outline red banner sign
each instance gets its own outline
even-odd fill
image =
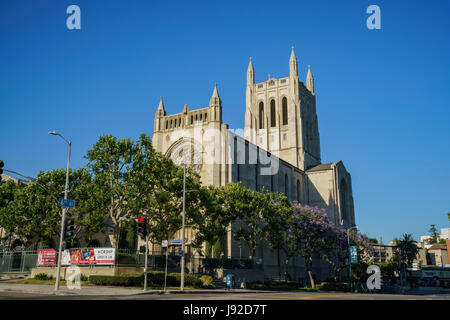
[[[43,266],[50,265],[56,265],[56,250],[50,249],[46,250],[39,250],[38,252],[38,256],[37,265],[45,265]]]

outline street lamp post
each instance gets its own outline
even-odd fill
[[[63,210],[61,220],[61,229],[59,246],[57,266],[57,270],[55,287],[55,291],[59,290],[60,278],[61,260],[62,250],[63,236],[64,230],[65,216],[67,208],[63,206]],[[65,201],[67,199],[69,179],[70,156],[71,154],[71,141],[66,140],[62,135],[54,131],[50,131],[49,134],[56,135],[60,136],[68,145],[68,156],[66,174],[65,188],[64,197]]]
[[[185,210],[186,180],[186,158],[184,155],[184,164],[183,185],[183,201],[182,222],[182,242],[181,263],[181,273],[180,286],[180,290],[183,291],[184,289],[184,278],[185,258]]]
[[[185,290],[184,289],[185,258],[185,210],[186,204],[185,206],[186,198],[186,154],[187,153],[183,152],[184,161],[183,170],[183,201],[182,222],[182,238],[181,267],[180,288],[181,291]],[[204,153],[206,152],[200,151],[197,153]]]
[[[354,226],[347,229],[348,242],[349,258],[349,274],[350,280],[349,278],[350,284],[350,288],[352,293],[353,291],[352,274],[351,263],[352,265],[351,260],[350,243],[349,234],[350,236],[350,230],[354,229],[355,227],[357,231],[357,226]]]

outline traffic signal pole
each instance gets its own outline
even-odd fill
[[[148,241],[149,235],[148,237],[148,232],[146,233],[145,242],[145,259],[144,276],[144,291],[148,290],[147,289],[147,275],[148,257]]]

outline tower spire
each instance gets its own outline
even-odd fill
[[[247,72],[247,85],[252,84],[254,84],[254,70],[251,58],[250,56],[250,59]]]
[[[212,96],[210,100],[210,104],[209,105],[210,107],[214,106],[218,106],[221,107],[221,100],[218,93],[217,84],[215,84],[214,90]]]
[[[289,63],[290,69],[290,75],[293,76],[298,76],[298,64],[296,56],[294,50],[294,46],[292,46],[292,49]]]
[[[217,87],[217,83],[215,83],[214,90],[212,96],[210,100],[209,106],[211,109],[211,113],[210,120],[215,121],[221,121],[221,117],[222,113],[221,108],[221,100],[219,96]]]
[[[310,65],[308,65],[308,70],[306,80],[306,86],[309,91],[313,94],[314,94],[314,79],[312,73],[310,69]]]
[[[157,114],[160,116],[165,116],[166,114],[165,108],[164,107],[163,98],[161,95],[160,100],[160,102],[158,107],[157,110]]]

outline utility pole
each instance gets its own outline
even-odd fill
[[[55,291],[59,291],[60,277],[61,262],[62,250],[62,246],[64,234],[65,214],[66,216],[67,207],[63,207],[62,215],[61,220],[61,230],[59,246],[58,255],[57,270],[55,287]],[[71,141],[67,141],[62,135],[54,131],[50,131],[49,134],[56,135],[60,136],[68,145],[68,156],[66,174],[65,189],[64,196],[64,200],[67,200],[68,191],[69,177],[70,160],[71,150]]]
[[[149,237],[148,232],[146,232],[145,243],[145,258],[144,275],[144,291],[147,291],[147,275],[148,257],[148,243]]]
[[[180,290],[183,291],[184,289],[184,279],[185,259],[185,215],[186,185],[186,157],[184,157],[184,165],[183,186],[183,201],[182,222],[182,237],[181,268],[181,269]]]

